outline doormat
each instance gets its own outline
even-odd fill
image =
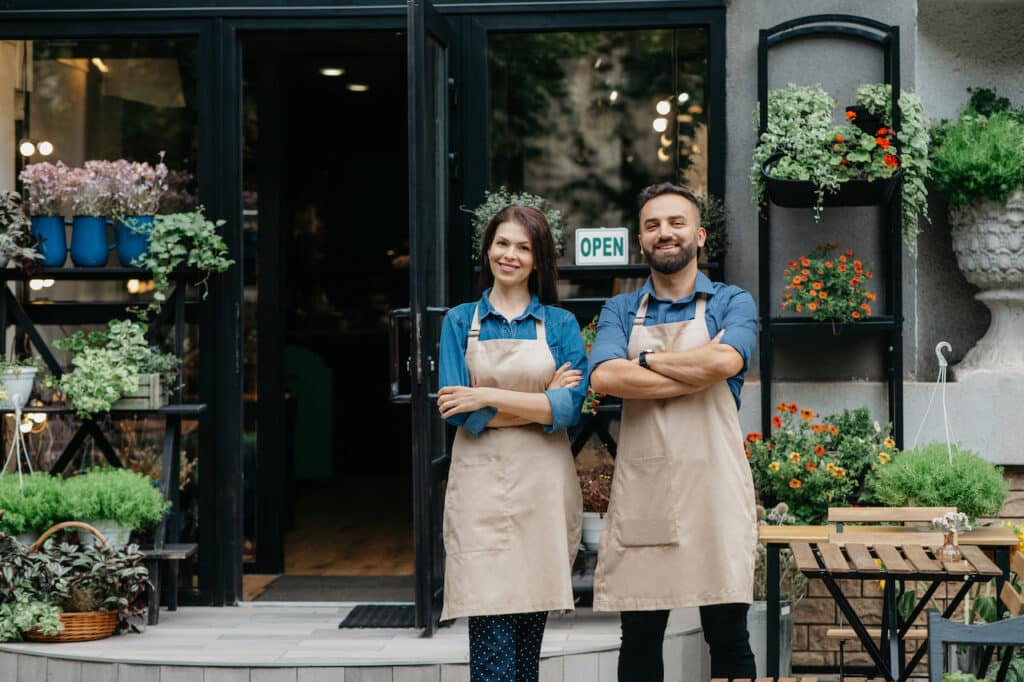
[[[352,610],[339,625],[339,628],[414,628],[414,605],[384,605],[362,604],[356,606]]]

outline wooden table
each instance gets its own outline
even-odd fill
[[[777,677],[779,662],[779,551],[784,547],[791,548],[799,569],[809,578],[822,580],[881,674],[891,681],[903,681],[920,661],[927,649],[927,641],[921,645],[907,665],[903,665],[904,636],[939,586],[945,582],[963,583],[947,606],[944,617],[950,617],[974,583],[997,579],[997,594],[1009,573],[1009,552],[1018,542],[1016,535],[1007,527],[985,527],[960,535],[959,542],[965,561],[948,564],[937,563],[930,548],[941,545],[941,534],[922,532],[897,526],[846,526],[838,533],[835,526],[783,526],[761,525],[758,538],[767,547],[767,677]],[[871,637],[836,582],[841,579],[884,580],[882,641],[878,643]],[[905,580],[926,581],[930,586],[904,624],[896,609],[898,592]],[[988,560],[982,547],[994,550],[995,561]],[[883,568],[874,563],[876,558],[881,560]]]

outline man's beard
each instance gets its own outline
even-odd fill
[[[644,254],[652,269],[662,274],[669,275],[674,274],[682,270],[692,261],[696,258],[697,252],[697,244],[694,242],[688,246],[680,244],[680,253],[673,255],[667,255],[659,254],[656,250],[658,244],[655,244],[655,248],[650,251],[642,249]]]

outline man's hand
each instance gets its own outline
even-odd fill
[[[490,406],[488,395],[490,388],[484,387],[448,386],[439,390],[437,403],[441,417],[446,419],[451,416],[457,414],[471,412]]]
[[[546,388],[546,390],[550,390],[562,388],[575,388],[582,380],[582,371],[571,368],[571,364],[567,362],[556,370],[552,378]]]

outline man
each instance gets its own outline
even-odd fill
[[[652,272],[639,291],[612,297],[602,310],[591,355],[591,382],[595,390],[624,398],[608,519],[600,541],[595,579],[594,610],[621,610],[622,640],[618,668],[619,682],[657,682],[663,680],[662,643],[670,608],[699,606],[704,636],[710,647],[712,678],[756,678],[745,618],[753,596],[753,570],[756,530],[754,490],[738,419],[739,396],[745,370],[756,343],[756,307],[750,294],[740,288],[712,282],[697,268],[697,254],[707,238],[695,196],[685,188],[666,183],[645,188],[640,195],[639,244]]]

